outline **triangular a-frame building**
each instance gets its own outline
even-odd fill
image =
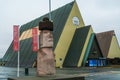
[[[66,56],[63,66],[66,67],[78,67],[85,66],[87,63],[89,59],[96,59],[101,58],[103,57],[99,46],[97,42],[97,40],[95,36],[95,32],[94,34],[91,26],[84,26],[86,27],[79,28],[77,29],[72,40],[71,44]]]
[[[72,39],[76,29],[80,27],[83,27],[84,25],[84,23],[79,10],[77,5],[76,1],[74,1],[70,3],[51,12],[52,18],[54,25],[54,29],[53,33],[54,37],[54,50],[56,62],[56,67],[59,67],[61,63],[60,59],[62,60],[62,64],[64,60],[70,45]],[[38,27],[38,23],[45,17],[48,17],[49,15],[50,14],[45,14],[47,15],[44,15],[23,25],[20,28],[20,39],[19,37],[20,43],[20,66],[23,67],[32,67],[32,66],[36,59],[36,53],[38,52],[33,52],[32,49],[32,30],[30,30],[34,27]],[[14,67],[17,66],[17,53],[13,51],[13,42],[12,42],[5,54],[2,60],[3,60],[5,63],[6,61],[5,66],[10,66]]]
[[[104,58],[120,58],[120,49],[116,36],[114,31],[112,31],[114,30],[110,31],[99,33],[96,34],[96,37],[101,50]]]
[[[74,3],[70,13],[65,25],[61,35],[59,39],[59,42],[56,47],[54,53],[55,51],[56,61],[56,67],[58,67],[62,66],[65,58],[69,49],[69,47],[72,41],[72,39],[74,35],[77,28],[84,27],[84,23],[81,15],[77,5],[75,1]],[[79,23],[78,24],[74,24],[74,18],[78,18],[79,19]]]
[[[110,31],[96,34],[94,34],[91,26],[85,26],[81,15],[78,7],[76,1],[74,1],[70,3],[63,6],[51,12],[52,17],[51,17],[53,21],[54,27],[53,35],[54,39],[54,48],[53,48],[55,56],[56,63],[56,67],[78,67],[85,66],[88,61],[88,59],[95,58],[112,58],[119,57],[120,59],[120,48],[117,41],[114,31]],[[33,52],[32,49],[32,28],[36,27],[37,28],[38,28],[39,22],[45,17],[49,17],[49,14],[46,14],[42,16],[25,24],[20,27],[20,39],[19,37],[20,43],[20,67],[32,67],[34,63],[35,61],[36,63],[37,52]],[[12,42],[5,54],[2,60],[5,64],[5,66],[9,66],[13,67],[17,66],[17,53],[13,51],[13,42]],[[38,35],[40,35],[39,33]]]
[[[76,30],[73,38],[70,46],[65,59],[63,66],[66,67],[81,67],[82,65],[83,60],[85,55],[85,52],[89,42],[90,37],[93,32],[92,27],[90,26],[84,26],[86,27],[79,28]]]

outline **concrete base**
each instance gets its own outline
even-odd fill
[[[8,80],[85,80],[85,77],[81,76],[67,76],[69,75],[62,76],[64,75],[60,76],[54,75],[56,76],[51,76],[37,77],[27,77],[13,78],[8,78]],[[66,76],[66,77],[65,78],[65,76]]]
[[[120,68],[104,67],[98,67],[100,68],[94,67],[82,67],[80,68],[70,68],[56,69],[57,70],[55,75],[49,76],[51,75],[46,76],[38,77],[36,75],[35,69],[31,69],[33,68],[29,69],[31,70],[29,75],[28,76],[22,75],[23,73],[22,71],[20,75],[22,77],[16,78],[18,77],[12,77],[7,80],[120,80],[120,75],[119,77],[120,73]],[[7,73],[7,74],[11,74],[12,73]],[[13,75],[16,76],[16,74]],[[4,74],[6,75],[6,73]],[[1,77],[0,79],[1,80]]]

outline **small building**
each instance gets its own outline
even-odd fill
[[[118,44],[117,38],[115,34],[114,30],[110,30],[112,31],[109,31],[98,33],[96,35],[97,40],[103,55],[103,57],[107,59],[108,60],[108,64],[117,64],[115,65],[120,64],[120,49],[119,42]]]

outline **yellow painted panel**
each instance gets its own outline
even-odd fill
[[[22,35],[24,36],[20,39],[23,40],[31,37],[32,33],[32,30],[30,29],[28,30],[24,32],[23,33]]]
[[[82,63],[85,53],[86,50],[89,42],[90,37],[93,32],[93,31],[92,27],[91,27],[88,33],[88,35],[85,42],[82,52],[83,53],[79,53],[81,54],[80,57],[77,67],[81,67]]]
[[[25,39],[24,38],[24,37],[27,31],[24,31],[20,37],[19,40]]]
[[[76,2],[75,2],[72,9],[70,14],[65,25],[61,35],[59,39],[58,43],[54,51],[55,55],[56,65],[56,67],[58,67],[62,66],[66,55],[70,45],[75,32],[76,28],[81,27],[85,26],[84,25],[84,23],[80,13],[77,5]],[[78,17],[80,22],[80,25],[76,26],[78,25],[74,25],[72,21],[73,17]],[[62,59],[61,61],[59,60]]]
[[[112,39],[109,51],[107,58],[112,58],[119,57],[120,59],[120,50],[119,45],[117,41],[117,39],[114,35],[112,38]]]
[[[32,29],[27,29],[29,30],[24,31],[20,37],[19,40],[22,40],[27,39],[32,37]],[[33,28],[39,28],[37,27],[39,26],[35,27]],[[38,36],[39,34],[39,29],[38,31]]]

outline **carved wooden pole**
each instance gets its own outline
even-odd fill
[[[40,37],[40,48],[37,55],[37,75],[40,76],[50,75],[54,75],[56,71],[55,68],[55,57],[53,51],[53,37],[52,33],[53,29],[53,22],[49,21],[49,19],[48,18],[44,18],[42,22],[39,22]]]

